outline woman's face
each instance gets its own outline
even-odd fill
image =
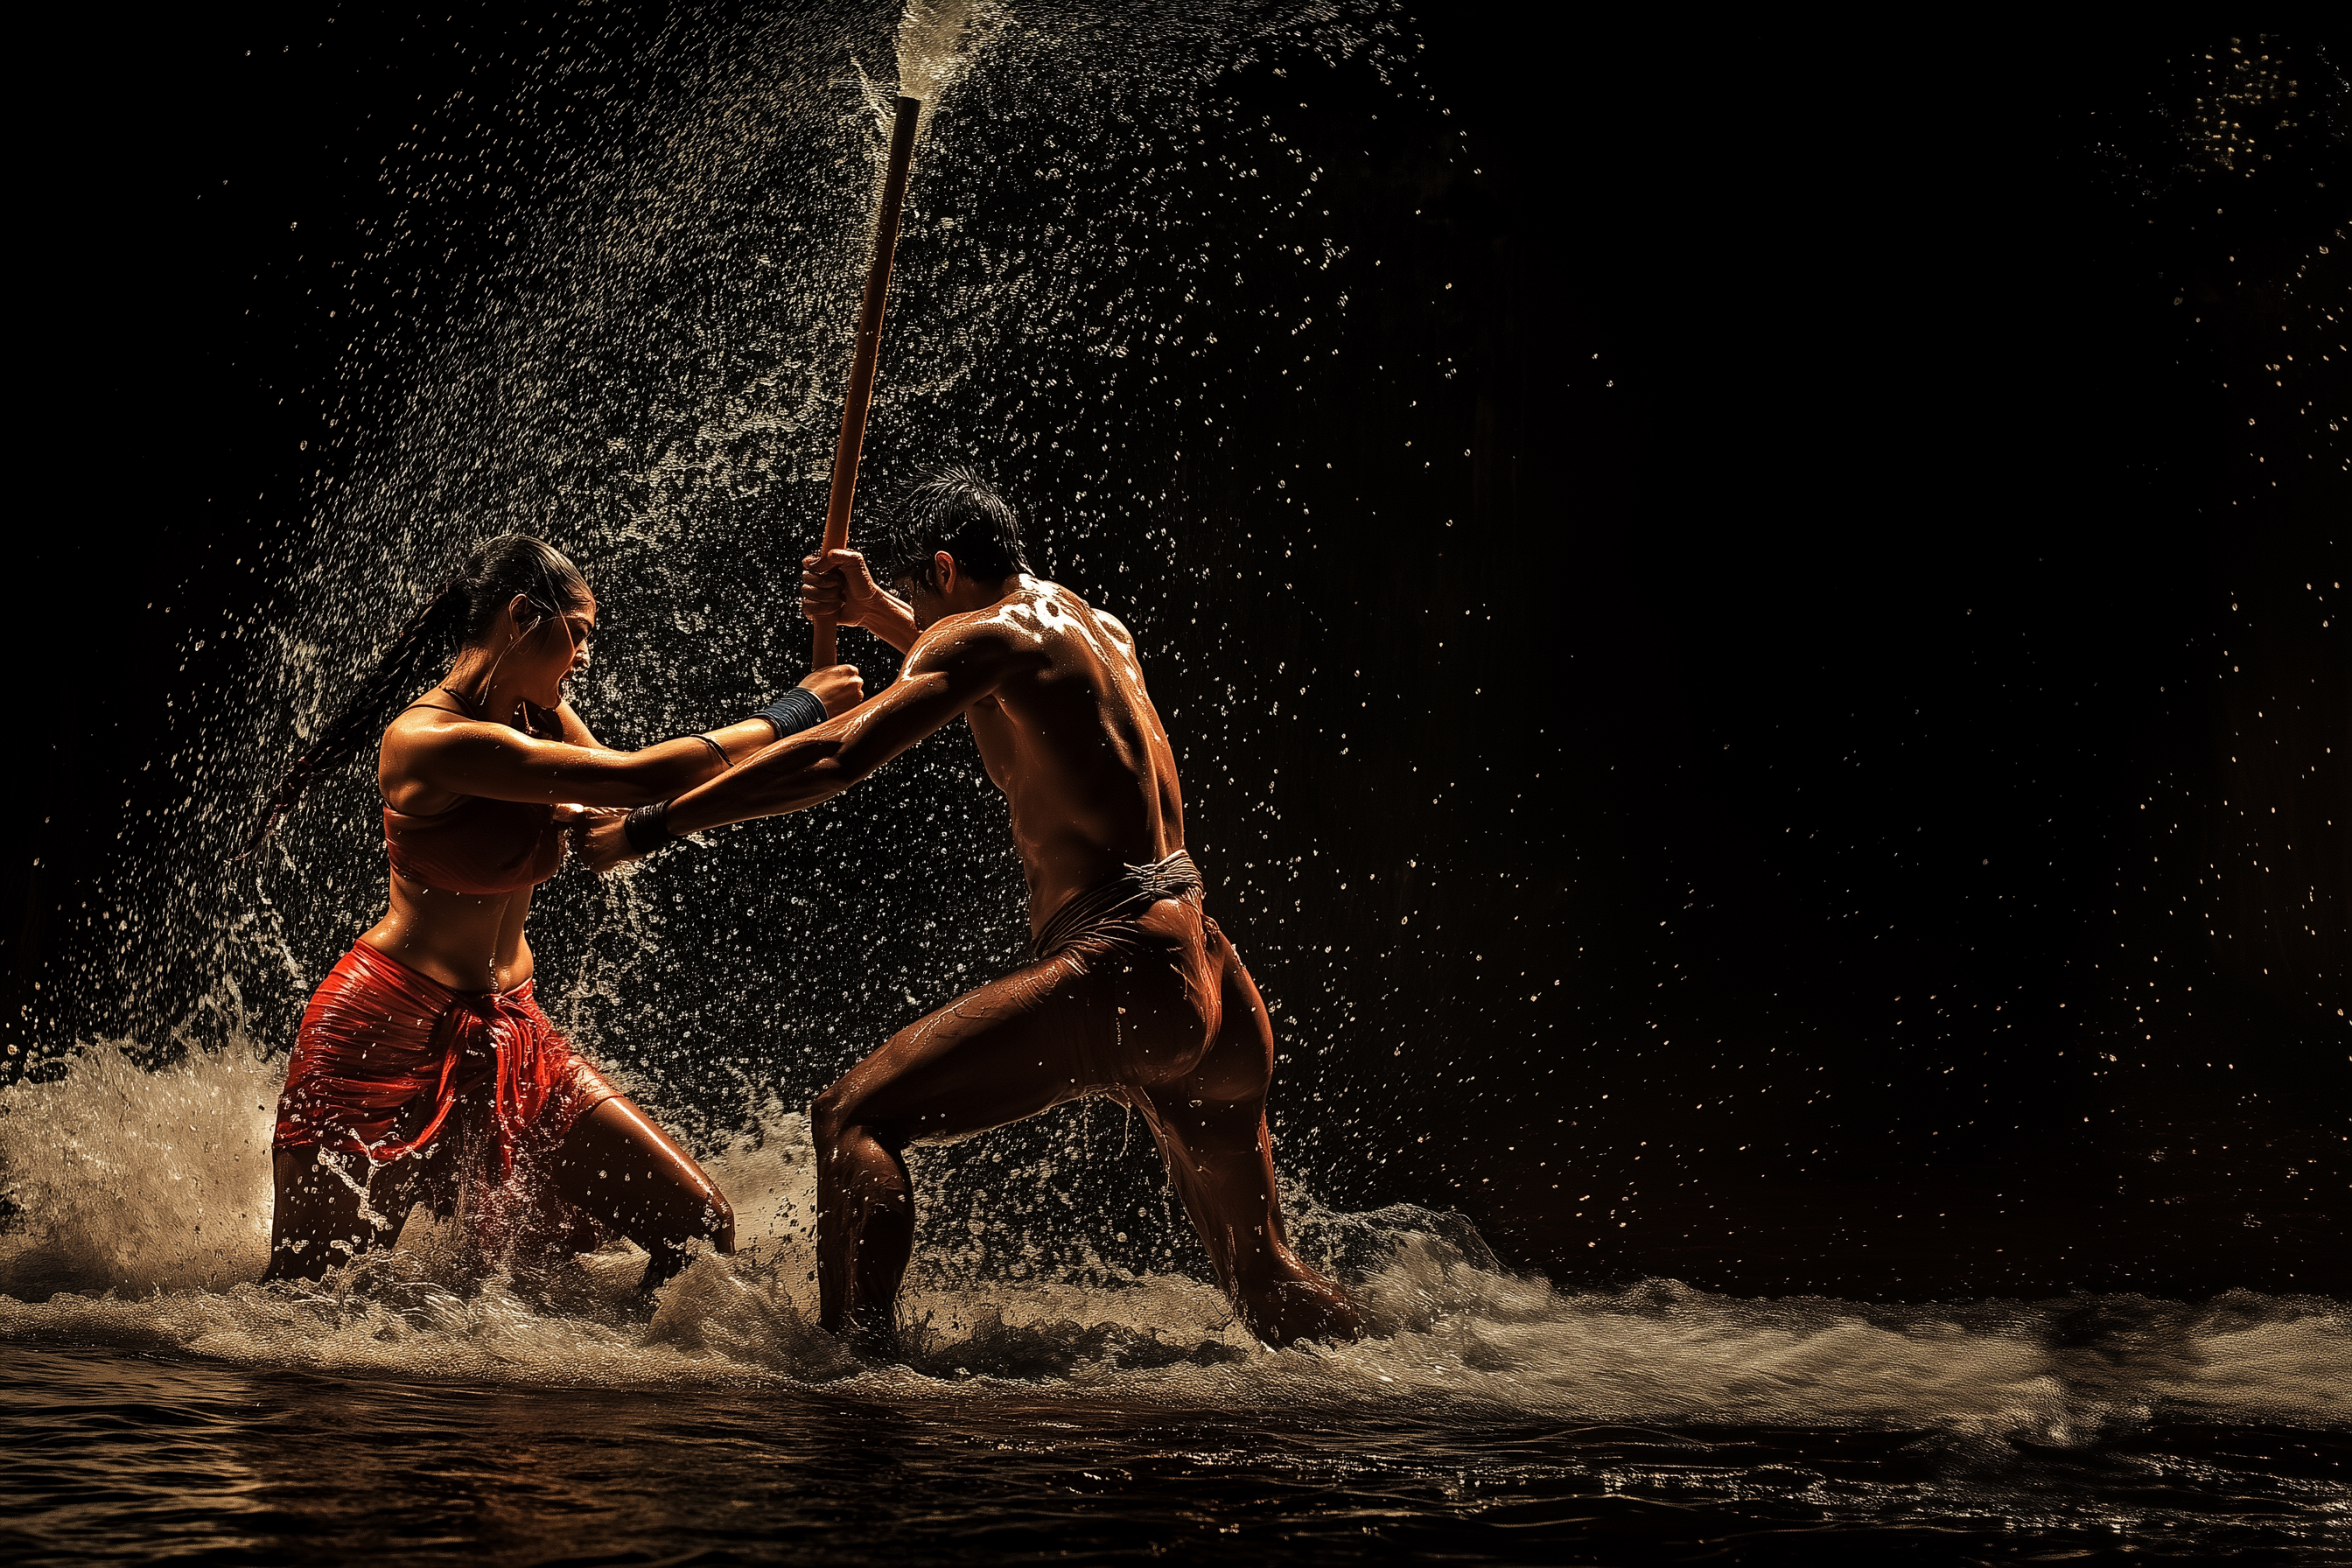
[[[552,709],[563,702],[565,683],[577,679],[589,666],[598,609],[592,595],[583,604],[569,607],[558,616],[542,618],[520,638],[508,658],[508,668],[522,677],[523,696],[538,707]],[[525,605],[519,625],[529,626],[537,613]]]

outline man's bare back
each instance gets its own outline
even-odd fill
[[[1168,737],[1146,692],[1131,635],[1115,617],[1094,609],[1060,586],[1022,574],[997,604],[934,625],[927,635],[968,643],[1000,639],[1004,646],[981,656],[1003,661],[1007,670],[992,692],[964,710],[992,779],[1008,797],[1013,833],[1029,886],[1034,935],[1072,897],[1113,877],[1127,865],[1160,860],[1183,847],[1181,795]],[[973,649],[960,647],[944,657],[970,657]]]
[[[853,712],[780,743],[669,806],[671,833],[803,808],[838,793],[961,714],[970,721],[990,776],[1005,794],[1030,889],[1034,962],[903,1028],[819,1097],[811,1111],[818,1155],[821,1315],[826,1327],[886,1342],[914,1234],[913,1194],[900,1152],[908,1142],[953,1141],[1092,1093],[1117,1099],[1143,1113],[1223,1284],[1254,1331],[1269,1342],[1356,1334],[1357,1317],[1341,1292],[1296,1258],[1285,1237],[1264,1110],[1275,1051],[1270,1019],[1237,952],[1202,909],[1202,883],[1184,848],[1181,794],[1171,744],[1147,694],[1131,637],[1115,618],[1024,571],[975,578],[942,550],[903,600],[880,591],[855,552],[808,561],[803,599],[812,616],[866,626],[908,653],[899,681]],[[608,824],[591,850],[600,867],[627,857]]]

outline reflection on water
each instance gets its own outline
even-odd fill
[[[100,1047],[60,1079],[0,1090],[0,1163],[22,1212],[0,1245],[0,1312],[14,1489],[27,1501],[28,1544],[57,1558],[205,1552],[241,1561],[424,1558],[460,1551],[513,1562],[1140,1555],[1353,1557],[1436,1548],[1475,1561],[1814,1561],[2058,1549],[2302,1562],[2352,1502],[2324,1447],[2346,1422],[2352,1310],[2329,1300],[2231,1294],[2198,1307],[2129,1296],[1926,1306],[1713,1297],[1668,1281],[1581,1292],[1509,1272],[1460,1216],[1404,1206],[1351,1216],[1299,1203],[1301,1248],[1350,1280],[1372,1332],[1362,1344],[1270,1352],[1253,1342],[1201,1279],[1103,1266],[1023,1267],[955,1245],[974,1219],[941,1204],[926,1212],[906,1365],[861,1364],[811,1325],[811,1172],[804,1119],[776,1114],[710,1166],[737,1199],[748,1255],[701,1258],[647,1310],[629,1295],[640,1263],[624,1244],[551,1271],[468,1275],[463,1249],[431,1225],[320,1284],[261,1288],[272,1064],[244,1051],[200,1052],[162,1073]]]
[[[2326,1451],[2308,1430],[2162,1426],[2068,1451],[1906,1432],[1570,1425],[1424,1413],[1265,1416],[1164,1409],[1135,1398],[1071,1404],[1008,1387],[982,1399],[874,1397],[835,1390],[586,1393],[383,1382],[56,1351],[19,1351],[0,1372],[25,1546],[49,1561],[189,1554],[254,1563],[474,1558],[499,1563],[1027,1560],[1034,1556],[1239,1561],[1370,1560],[1408,1549],[1463,1561],[1770,1563],[1966,1561],[2317,1561],[2346,1500]]]

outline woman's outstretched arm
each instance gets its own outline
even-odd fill
[[[563,803],[594,806],[632,806],[669,798],[714,778],[777,741],[777,727],[768,717],[755,717],[629,752],[602,747],[568,704],[558,712],[565,740],[540,740],[514,729],[434,708],[413,709],[387,732],[381,768],[453,794],[515,801]],[[835,666],[815,673],[801,686],[820,700],[829,718],[855,707],[862,698],[862,681],[852,666]]]

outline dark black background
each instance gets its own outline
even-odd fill
[[[1440,112],[1402,116],[1360,75],[1243,71],[1230,89],[1328,169],[1332,234],[1352,248],[1347,361],[1187,476],[1213,548],[1263,569],[1283,535],[1266,475],[1322,518],[1298,595],[1223,605],[1262,658],[1353,672],[1213,760],[1187,750],[1196,840],[1304,859],[1281,931],[1244,895],[1221,907],[1271,993],[1320,1005],[1277,1092],[1283,1133],[1334,1202],[1456,1205],[1513,1259],[1562,1275],[1668,1274],[1712,1289],[1908,1296],[2091,1289],[2341,1290],[2348,838],[2344,342],[2347,100],[2340,39],[2211,33],[1530,30],[1513,16],[1439,7],[1413,19]],[[17,850],[7,861],[9,1072],[116,1018],[46,1007],[85,960],[59,910],[110,877],[124,816],[171,806],[142,780],[163,704],[271,701],[192,644],[269,602],[265,551],[299,514],[341,345],[328,240],[372,214],[394,117],[463,87],[495,103],[509,20],[472,10],[441,22],[352,8],[267,25],[180,18],[57,50],[26,305],[46,350],[19,505]],[[1279,779],[1285,829],[1242,831],[1251,782]],[[1162,707],[1213,711],[1218,682],[1188,663]]]

